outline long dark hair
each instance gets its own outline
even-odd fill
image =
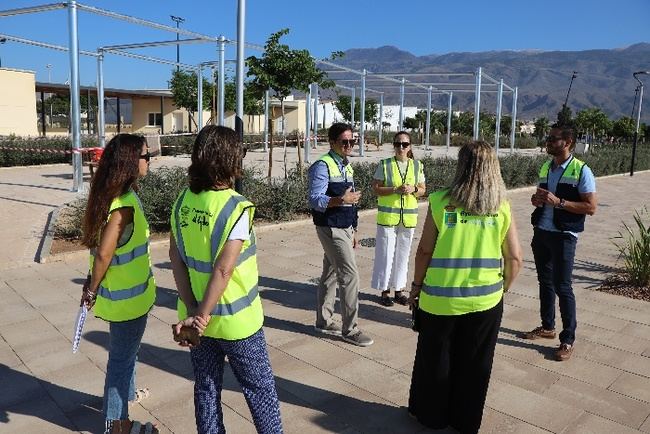
[[[191,160],[191,164],[188,171],[190,190],[196,194],[215,187],[217,183],[232,187],[235,179],[241,175],[241,160],[243,156],[243,147],[237,133],[228,127],[209,125],[204,127],[198,134],[194,144]]]
[[[411,144],[410,148],[407,154],[407,158],[414,159],[414,155],[412,151],[411,135],[408,132],[404,131],[400,131],[395,134],[393,138],[393,142],[395,142],[400,135],[405,135],[408,137],[409,141]]]
[[[116,198],[126,193],[130,188],[134,187],[139,175],[139,163],[142,147],[146,145],[145,137],[129,134],[118,134],[111,139],[104,150],[95,174],[92,180],[86,209],[83,221],[83,230],[82,243],[87,247],[92,248],[98,245],[100,232],[108,217],[111,202]]]

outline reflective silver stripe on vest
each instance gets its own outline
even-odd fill
[[[100,284],[98,291],[98,296],[103,297],[112,301],[120,301],[125,300],[139,296],[145,292],[149,285],[149,281],[153,276],[151,269],[149,275],[144,283],[129,288],[111,291]]]
[[[240,254],[237,261],[236,266],[240,265],[245,261],[256,254],[256,244],[255,235],[251,233],[251,244],[243,251]]]
[[[413,209],[410,209],[404,208],[402,211],[403,214],[413,214],[417,215],[418,214],[418,210],[417,208]]]
[[[503,282],[502,280],[494,284],[471,287],[450,287],[432,286],[424,285],[422,289],[425,293],[432,296],[451,297],[465,297],[489,295],[499,290],[503,287]]]
[[[330,176],[329,181],[332,182],[345,182],[345,178],[341,176]]]
[[[429,264],[429,268],[444,268],[448,269],[465,268],[501,268],[501,259],[469,258],[432,258]]]
[[[177,248],[182,259],[185,264],[189,267],[188,261],[185,252],[185,248],[181,229],[180,224],[180,209],[184,199],[185,194],[188,192],[186,188],[182,193],[177,202],[175,211],[176,221],[176,240]]]
[[[384,172],[386,180],[385,185],[389,187],[394,187],[393,174],[391,160],[382,160],[382,164],[384,167]]]
[[[418,160],[414,160],[414,167],[415,183],[416,187],[419,183],[420,166],[420,162]]]
[[[391,213],[400,214],[401,208],[396,208],[385,206],[378,206],[378,208],[377,208],[379,212]]]
[[[226,224],[239,203],[247,201],[243,196],[231,196],[225,204],[217,216],[211,237],[211,257],[214,262],[217,256],[217,251],[225,230]]]
[[[123,265],[128,263],[139,257],[147,254],[149,246],[149,242],[148,241],[143,244],[134,248],[130,251],[119,255],[114,255],[111,261],[111,266],[119,265]]]
[[[564,184],[577,185],[579,181],[578,179],[570,177],[562,177],[558,182],[558,184]]]
[[[238,299],[231,303],[227,304],[219,304],[211,311],[211,315],[218,315],[222,316],[231,315],[235,314],[251,305],[258,295],[258,285],[256,284],[248,293],[248,294]]]

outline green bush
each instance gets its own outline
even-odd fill
[[[65,163],[72,163],[71,154],[65,152],[71,150],[71,143],[69,138],[65,136],[48,138],[36,137],[21,137],[20,136],[0,136],[0,167],[5,167],[48,164]],[[96,137],[92,136],[83,136],[81,142],[83,148],[98,146]]]
[[[623,223],[623,231],[619,232],[618,238],[624,241],[615,243],[624,262],[624,272],[631,284],[638,287],[648,287],[650,284],[650,225],[648,209],[644,207],[641,212],[635,210],[634,219],[636,226],[636,230]]]

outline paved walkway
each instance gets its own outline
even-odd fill
[[[530,189],[510,192],[525,254],[525,266],[512,291],[508,293],[482,429],[484,433],[650,433],[650,303],[592,291],[616,262],[616,251],[610,239],[617,234],[621,221],[630,222],[633,211],[650,202],[650,171],[630,177],[616,176],[598,180],[600,206],[597,215],[588,219],[587,227],[578,244],[575,277],[579,326],[574,357],[566,363],[552,361],[552,348],[557,342],[525,342],[516,337],[518,331],[538,325],[536,278],[529,246],[532,231],[528,223]],[[416,336],[409,328],[409,314],[405,307],[385,308],[377,303],[377,296],[369,287],[374,249],[363,246],[356,252],[362,279],[360,326],[376,340],[374,345],[365,349],[313,334],[315,282],[321,271],[322,252],[310,221],[260,228],[258,246],[260,281],[266,318],[265,329],[280,398],[286,433],[340,432],[345,433],[411,433],[428,432],[405,414]],[[66,166],[52,166],[33,179],[34,168],[0,170],[0,242],[4,247],[0,262],[0,432],[102,432],[101,399],[108,344],[107,325],[94,317],[88,320],[78,355],[70,351],[74,315],[87,262],[85,253],[67,254],[45,264],[32,263],[38,245],[23,237],[12,237],[13,229],[28,227],[35,238],[43,232],[43,214],[71,196]],[[154,271],[160,290],[144,336],[138,367],[138,385],[149,387],[153,395],[130,410],[135,419],[157,421],[163,432],[194,433],[191,366],[188,352],[173,345],[169,325],[175,321],[175,292],[165,242],[153,246]],[[231,433],[254,433],[248,409],[232,375],[227,371],[223,401],[226,424]],[[368,212],[361,217],[360,233],[363,239],[375,237],[374,213]]]

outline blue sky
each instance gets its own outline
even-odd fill
[[[574,50],[623,47],[639,42],[650,42],[650,0],[541,0],[444,1],[422,0],[397,2],[384,0],[333,0],[321,1],[299,0],[247,0],[247,42],[263,44],[270,33],[287,26],[292,32],[283,40],[294,48],[307,48],[316,57],[327,57],[331,51],[392,45],[417,55],[438,54],[460,51],[481,51],[515,49]],[[235,39],[237,0],[109,0],[83,0],[84,4],[171,25],[170,15],[182,16],[186,20],[182,27],[205,34]],[[175,35],[83,12],[79,12],[80,48],[90,51],[104,45],[173,39]],[[63,83],[68,77],[68,58],[66,54],[14,43],[0,44],[0,56],[3,66],[36,71],[38,81],[48,81],[47,64],[51,64],[51,80]],[[67,12],[61,10],[20,16],[0,18],[0,33],[67,46]],[[105,81],[107,87],[136,88],[165,88],[172,67],[112,56],[105,61]],[[215,59],[217,50],[210,44],[181,46],[181,61],[192,64]],[[95,60],[86,57],[81,59],[81,81],[84,85],[96,82]],[[44,4],[52,0],[2,0],[0,4],[2,10]],[[175,46],[137,51],[144,54],[175,60]],[[227,48],[227,59],[235,59],[235,47]],[[247,51],[247,55],[260,53]]]

